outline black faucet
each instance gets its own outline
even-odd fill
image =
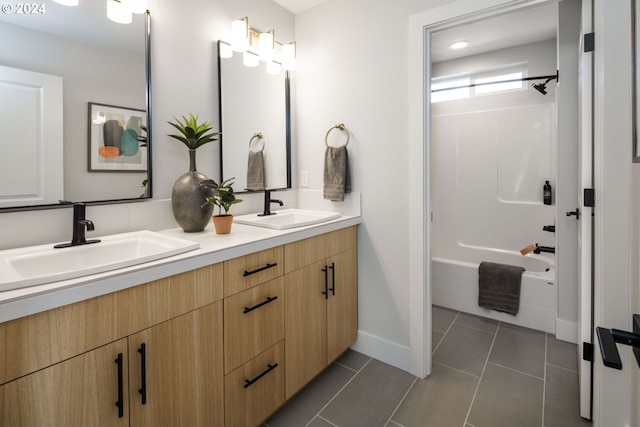
[[[275,199],[271,199],[271,190],[264,190],[264,209],[262,214],[258,214],[258,216],[266,216],[276,214],[276,212],[271,212],[270,207],[271,203],[277,203],[281,206],[283,206],[283,202],[281,200]]]
[[[93,222],[85,218],[86,206],[84,203],[74,203],[73,210],[73,230],[72,239],[70,243],[59,244],[54,246],[54,248],[63,248],[88,244],[97,243],[101,241],[98,239],[86,240],[85,231],[93,231],[95,228]]]
[[[536,246],[533,252],[536,254],[540,254],[542,252],[551,253],[555,253],[555,248],[553,247],[544,246],[540,246],[536,244]]]

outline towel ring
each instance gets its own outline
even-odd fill
[[[325,144],[328,148],[329,147],[328,140],[327,140],[329,135],[332,131],[333,129],[337,129],[346,132],[347,140],[345,144],[344,143],[345,148],[348,144],[350,139],[350,133],[344,124],[340,123],[341,124],[337,124],[329,129],[326,134],[325,137]]]
[[[261,152],[264,150],[265,146],[265,142],[263,136],[264,135],[260,132],[258,132],[253,135],[249,142],[249,151],[253,151],[251,149],[251,145],[254,139],[259,138],[257,139],[262,140],[262,148],[259,150],[254,151],[256,152]]]

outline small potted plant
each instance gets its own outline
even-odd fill
[[[223,181],[219,184],[213,180],[209,179],[203,181],[200,185],[210,190],[212,195],[206,198],[203,206],[212,204],[219,207],[218,214],[212,216],[215,229],[217,234],[229,234],[234,216],[228,212],[232,205],[243,201],[235,197],[232,185],[235,178],[231,178]],[[224,209],[224,215],[222,212]]]

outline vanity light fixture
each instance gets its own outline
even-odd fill
[[[128,0],[130,1],[132,13],[139,14],[144,14],[147,10],[147,0]]]
[[[243,54],[243,64],[246,66],[251,67],[255,67],[259,65],[259,56],[254,53],[249,51],[245,51]]]
[[[129,0],[107,0],[107,17],[114,22],[123,24],[127,24],[132,22],[132,12],[131,5]]]
[[[296,42],[294,41],[289,43],[282,46],[282,68],[285,70],[294,70],[296,67]]]
[[[223,41],[220,41],[219,46],[219,56],[222,58],[229,58],[233,57],[233,49],[231,45]]]
[[[466,41],[458,41],[449,45],[449,48],[452,49],[457,50],[465,48],[470,44]]]
[[[234,51],[239,52],[245,52],[249,47],[249,36],[248,17],[244,17],[244,18],[237,20],[232,21],[232,26],[231,45]]]
[[[267,32],[260,33],[258,37],[258,52],[260,61],[267,62],[272,60],[274,51],[274,30],[271,30]]]
[[[79,4],[79,0],[55,0],[53,1],[62,5],[69,6],[76,6]]]

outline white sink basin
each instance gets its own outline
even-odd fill
[[[310,225],[325,222],[340,217],[341,213],[319,211],[315,211],[296,209],[284,209],[276,211],[274,215],[264,216],[259,216],[255,214],[246,215],[234,217],[233,221],[237,223],[275,229],[286,229]]]
[[[51,282],[75,278],[139,264],[175,255],[200,248],[199,243],[144,230],[142,231],[99,237],[99,243],[56,249],[50,244],[0,251],[0,291],[15,289]]]

